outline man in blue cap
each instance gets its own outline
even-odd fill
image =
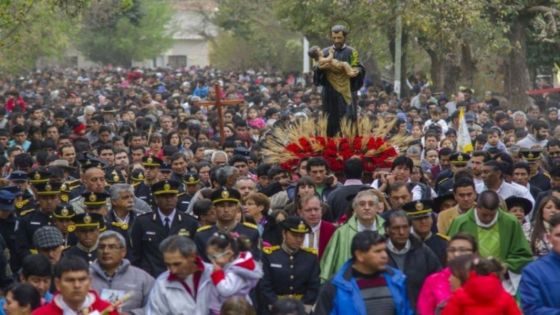
[[[7,178],[11,183],[16,190],[12,191],[15,195],[15,208],[18,215],[26,211],[34,209],[36,205],[35,199],[30,189],[29,184],[29,176],[25,171],[17,170],[11,173]]]

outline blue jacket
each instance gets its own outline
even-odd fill
[[[355,279],[352,278],[350,268],[353,261],[349,260],[343,265],[330,282],[330,285],[335,288],[334,299],[328,297],[322,300],[330,305],[320,305],[322,299],[320,297],[314,314],[347,315],[366,315],[368,314],[359,288]],[[395,305],[396,315],[410,315],[414,314],[407,297],[407,291],[405,283],[405,277],[400,271],[387,265],[387,269],[383,274]]]
[[[560,254],[552,252],[547,255],[528,265],[523,269],[519,292],[520,294],[523,311],[525,315],[560,315]]]

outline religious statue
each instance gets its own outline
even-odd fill
[[[314,84],[323,86],[322,95],[323,110],[328,114],[327,135],[332,138],[340,129],[340,121],[344,115],[348,115],[352,120],[356,121],[357,117],[357,91],[362,87],[365,73],[365,68],[359,63],[358,51],[346,44],[346,40],[348,33],[345,27],[341,25],[336,25],[331,28],[331,38],[333,45],[323,49],[320,54],[314,46],[310,49],[309,54],[316,62],[314,73]]]

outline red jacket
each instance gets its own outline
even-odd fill
[[[329,222],[322,220],[320,224],[321,224],[320,228],[319,229],[318,256],[319,260],[320,260],[328,243],[330,240],[336,229],[336,226]]]
[[[50,303],[43,306],[33,311],[32,315],[63,315],[63,311],[56,303],[57,294]],[[95,291],[90,291],[90,294],[93,294],[95,296],[95,300],[90,307],[90,311],[99,311],[100,313],[112,305],[110,303],[101,299]],[[109,315],[119,315],[119,311],[114,311],[109,313]]]
[[[472,273],[469,278],[463,286],[454,292],[452,296],[443,310],[442,315],[481,314],[512,315],[522,315],[513,297],[503,289],[500,279],[494,274],[483,276]]]
[[[24,100],[21,96],[17,96],[19,97],[16,99],[8,99],[5,104],[5,108],[7,112],[11,112],[15,109],[16,105],[21,108],[21,112],[25,112],[26,110],[26,104]]]

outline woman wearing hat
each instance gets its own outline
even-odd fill
[[[522,226],[526,222],[525,217],[530,213],[532,209],[532,205],[531,201],[525,198],[515,196],[511,196],[505,200],[507,206],[508,212],[515,216]]]

